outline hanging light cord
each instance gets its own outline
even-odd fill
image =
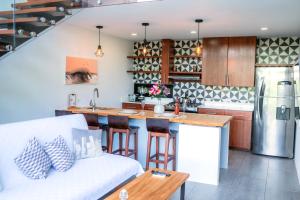
[[[144,45],[146,45],[146,41],[148,41],[146,39],[147,35],[146,30],[147,26],[145,26],[144,36],[145,35],[144,41]]]
[[[100,28],[99,30],[99,47],[100,45]]]
[[[199,37],[200,29],[200,23],[198,21],[198,44],[200,47],[200,35]]]

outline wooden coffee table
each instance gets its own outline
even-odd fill
[[[128,192],[128,199],[131,200],[146,200],[144,199],[151,200],[165,200],[169,199],[176,190],[181,186],[180,200],[184,200],[185,194],[185,183],[190,174],[173,171],[168,171],[156,169],[150,169],[142,175],[133,180],[122,187],[116,191],[106,198],[106,200],[119,200],[119,194],[122,189],[126,189]],[[153,170],[157,170],[171,174],[169,177],[159,177],[153,176],[151,172]]]

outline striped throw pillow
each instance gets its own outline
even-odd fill
[[[64,138],[60,135],[51,142],[45,144],[44,147],[45,150],[49,157],[50,157],[52,165],[57,171],[62,171],[60,172],[66,171],[71,168],[74,163],[74,157],[72,152],[67,145],[67,144]]]
[[[38,140],[34,137],[30,139],[26,146],[21,154],[14,159],[16,164],[18,167],[23,173],[26,176],[33,179],[41,179],[46,178],[49,170],[51,166],[51,161],[47,154],[46,154]]]

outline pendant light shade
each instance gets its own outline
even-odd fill
[[[202,45],[200,41],[200,23],[204,22],[203,21],[202,19],[196,19],[195,21],[198,25],[198,32],[197,45],[195,49],[195,52],[196,56],[201,56],[202,54]]]
[[[95,53],[96,57],[103,57],[104,53],[101,46],[100,41],[100,32],[102,28],[103,30],[103,26],[96,26],[96,27],[99,31],[99,41],[97,49]]]
[[[148,49],[149,51],[148,47],[147,34],[147,26],[149,26],[149,23],[142,23],[142,26],[146,27],[145,28],[145,37],[143,43],[142,55],[143,54],[145,57],[148,53]]]

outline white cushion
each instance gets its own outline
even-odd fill
[[[46,178],[49,170],[51,166],[51,161],[49,157],[46,153],[41,145],[38,140],[34,137],[33,138],[29,140],[21,154],[19,155],[15,158],[15,162],[18,167],[23,173],[23,174],[29,178],[36,179],[41,179]]]
[[[7,188],[0,193],[0,199],[19,200],[17,199],[44,200],[94,200],[98,199],[132,176],[142,174],[143,170],[141,166],[137,161],[130,158],[114,155],[104,153],[103,155],[99,157],[77,160],[74,166],[66,172],[61,172],[51,171],[46,180],[34,180],[28,179],[27,184],[21,184],[13,188]]]
[[[48,142],[44,145],[44,149],[51,161],[53,167],[58,171],[66,171],[71,168],[74,163],[74,156],[72,152],[67,145],[65,140],[64,139],[60,134],[59,136],[52,141],[53,142]]]
[[[22,184],[26,185],[26,183],[31,180],[24,176],[20,170],[19,170],[14,162],[14,158],[21,152],[30,138],[36,136],[43,145],[45,142],[53,140],[58,134],[63,136],[67,142],[69,147],[72,147],[72,128],[88,129],[86,121],[83,115],[69,115],[67,116],[55,117],[35,120],[15,123],[0,125],[0,150],[1,154],[0,159],[0,175],[2,179],[2,184],[6,191],[7,188],[18,187]]]

